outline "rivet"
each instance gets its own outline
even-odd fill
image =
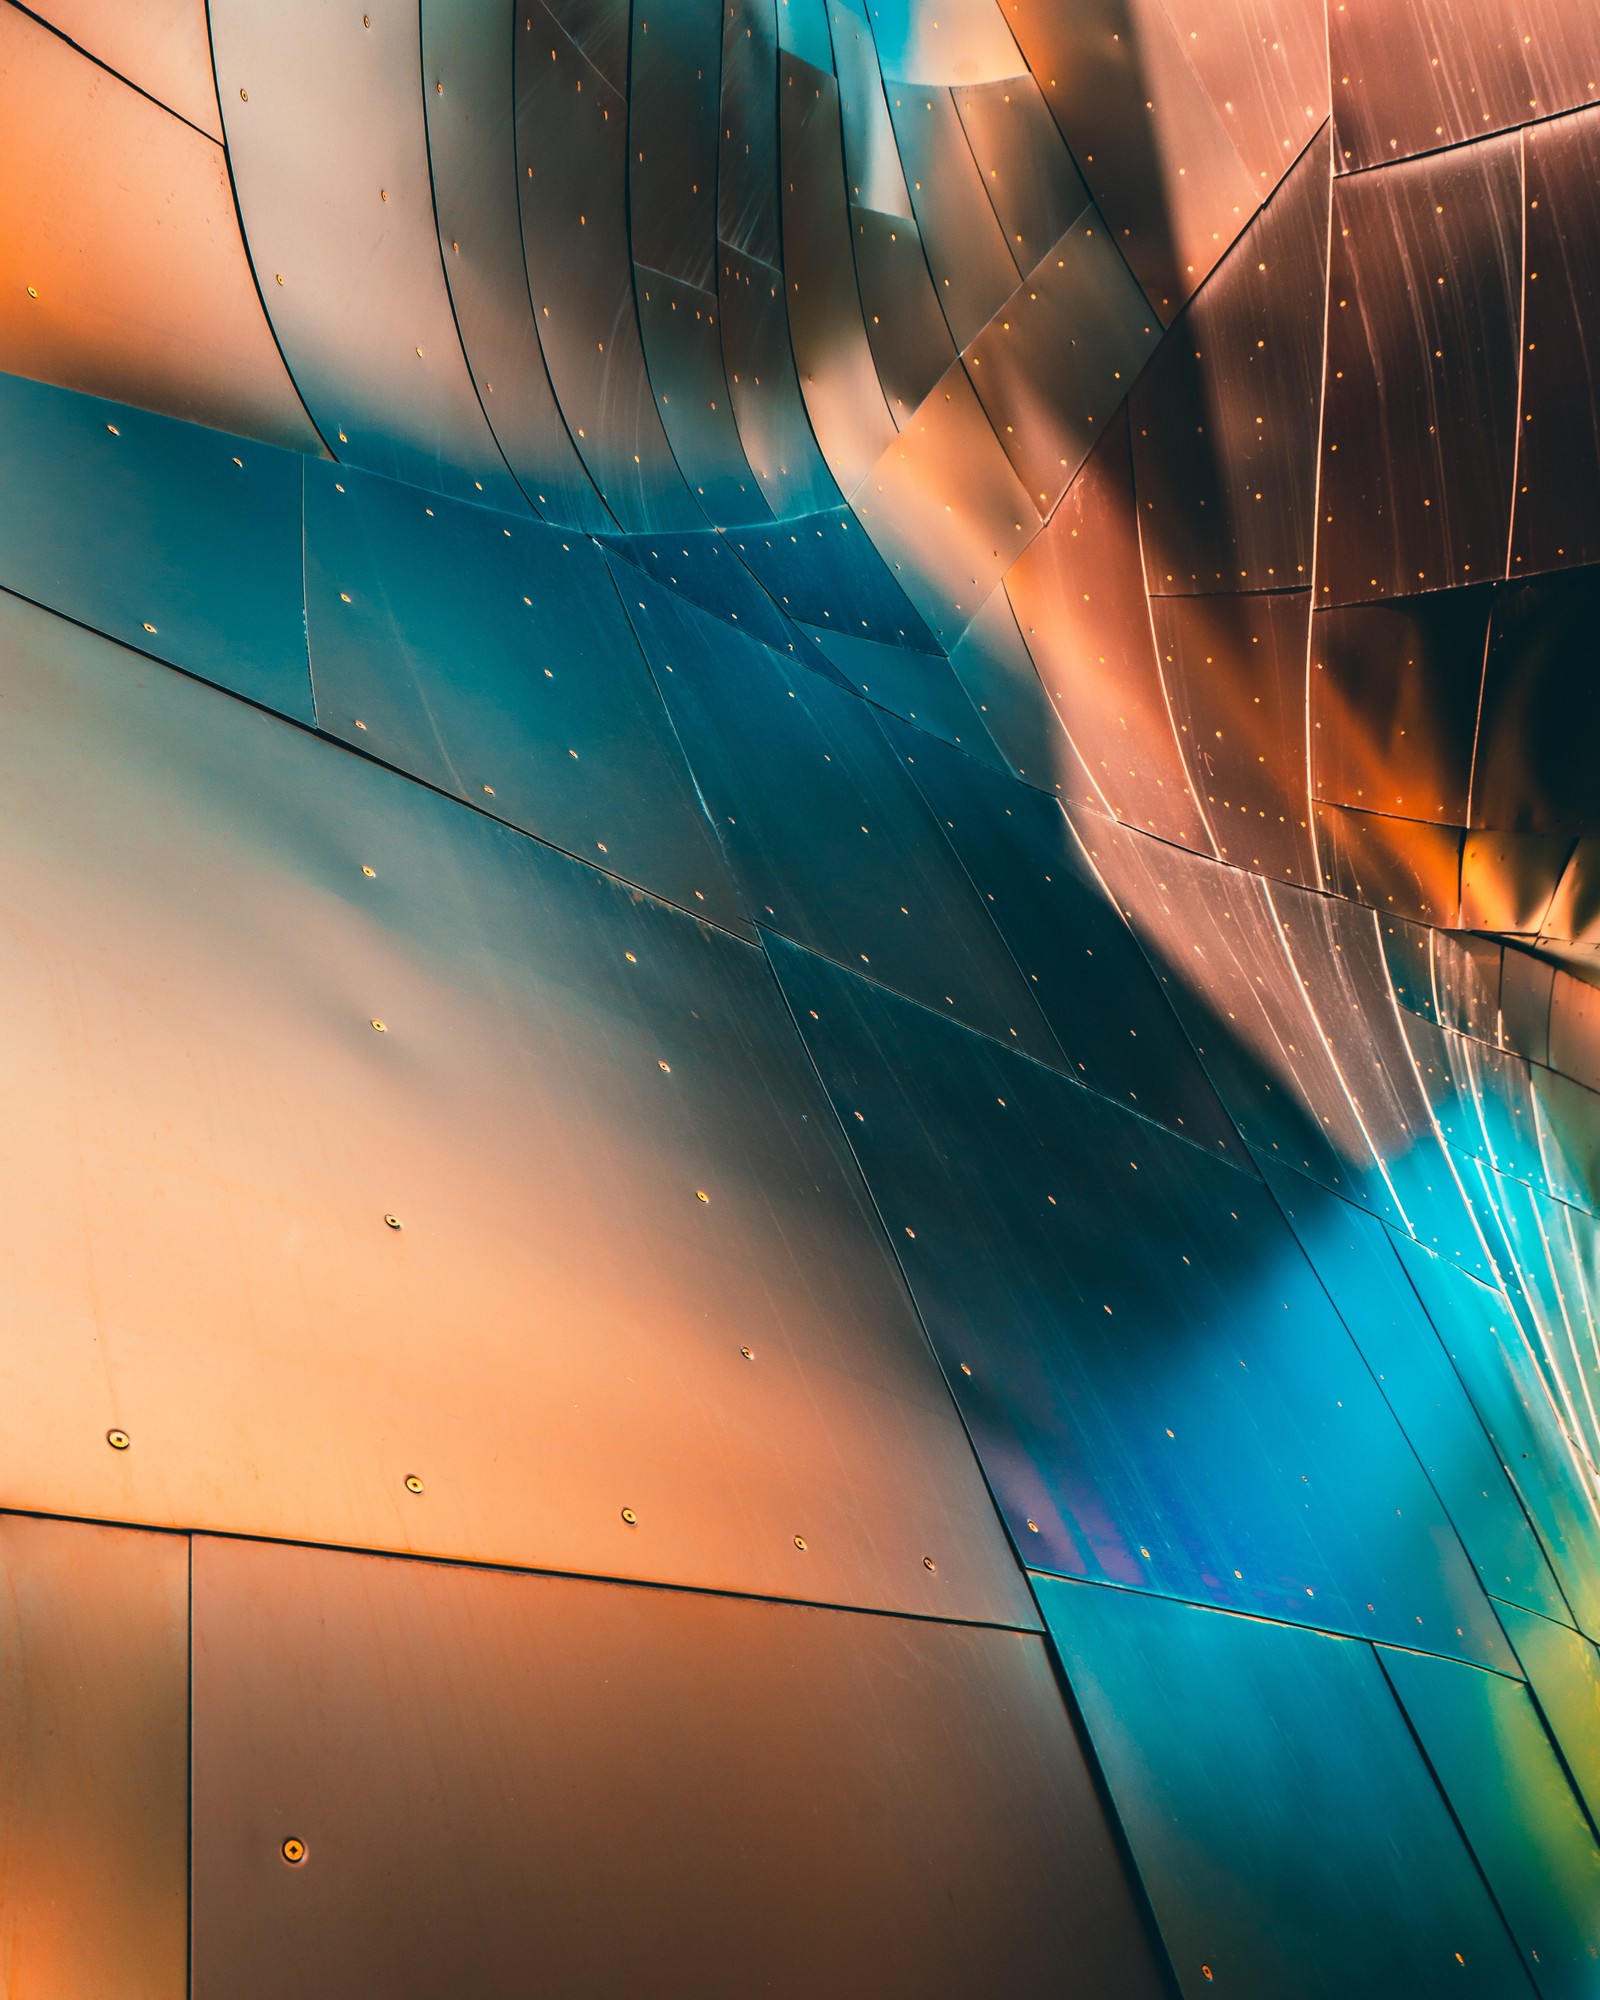
[[[740,1349],[741,1356],[748,1360],[753,1361],[754,1355],[752,1348],[746,1345],[742,1345]]]
[[[145,631],[152,634],[156,633],[157,629],[153,623],[145,621],[143,627]]]
[[[1036,1534],[1040,1532],[1038,1525],[1034,1520],[1028,1518],[1026,1525],[1028,1530]]]
[[[366,864],[362,864],[362,871],[363,875],[368,878],[375,878],[376,872],[374,868]]]
[[[405,1476],[403,1483],[407,1491],[414,1495],[421,1495],[424,1491],[424,1483],[421,1477],[415,1474],[410,1474]]]
[[[275,274],[275,281],[278,286],[282,287],[285,283],[283,275],[280,273]]]
[[[383,1218],[386,1225],[392,1230],[397,1231],[401,1230],[403,1225],[398,1217],[391,1213],[386,1213]]]
[[[115,1450],[124,1451],[130,1447],[131,1439],[125,1431],[118,1428],[113,1428],[106,1433],[106,1442]]]
[[[936,1571],[936,1565],[934,1561],[931,1557],[923,1557],[923,1565],[930,1573]]]
[[[241,101],[248,102],[248,91],[244,88],[239,89],[239,96]]]
[[[491,796],[495,796],[494,788],[487,784],[482,787],[483,792],[487,795]]]
[[[1203,1977],[1209,1982],[1214,1981],[1214,1975],[1210,1967],[1206,1965],[1202,1965],[1201,1969]]]
[[[970,1365],[963,1362],[960,1365],[961,1372],[965,1375],[971,1377],[972,1371]]]
[[[637,1524],[637,1514],[631,1507],[624,1507],[621,1511],[621,1518],[625,1524],[632,1526]]]
[[[798,1551],[805,1551],[807,1547],[805,1537],[796,1535],[794,1538],[794,1545]]]
[[[367,726],[363,720],[358,718],[354,720],[354,727],[359,730],[365,731]]]
[[[27,288],[27,293],[29,297],[36,300],[39,295],[36,287],[29,285]]]
[[[349,603],[352,601],[350,594],[341,591],[339,594],[342,602]]]
[[[635,955],[631,952],[625,952],[624,956],[627,962],[632,963],[638,963]]]
[[[299,1865],[306,1857],[307,1849],[303,1841],[293,1836],[283,1841],[281,1850],[284,1860],[291,1865]]]
[[[696,1199],[702,1203],[709,1203],[710,1198],[707,1191],[696,1189]]]
[[[371,1027],[378,1032],[387,1032],[386,1023],[382,1020],[377,1018],[373,1018],[370,1023]]]
[[[665,1073],[670,1073],[670,1065],[664,1060],[658,1059],[658,1066],[661,1071]]]

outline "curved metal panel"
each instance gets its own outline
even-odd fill
[[[781,259],[778,174],[778,107],[776,87],[777,30],[774,0],[725,0],[720,91],[723,139],[718,158],[717,229],[722,248],[748,260],[775,267]]]
[[[815,627],[830,627],[877,640],[937,653],[938,645],[881,556],[848,510],[841,507],[784,521],[767,531],[734,533],[727,538],[766,591],[793,618]]]
[[[1040,262],[1090,204],[1089,192],[1033,77],[1027,73],[1000,81],[958,89],[952,94],[963,128],[1017,266],[1024,273]]]
[[[204,1527],[1028,1624],[1027,1595],[876,1220],[761,953],[377,766],[154,665],[130,675],[126,655],[40,612],[0,600],[5,626],[4,788],[11,807],[0,863],[6,966],[5,1345],[0,1361],[0,1499],[40,1510]]]
[[[1600,609],[1600,571],[1592,568],[1533,580],[1496,592],[1488,642],[1473,782],[1471,824],[1486,828],[1517,828],[1540,834],[1591,835],[1600,830],[1595,744],[1600,738],[1600,689],[1592,668],[1592,639]]]
[[[628,225],[634,261],[701,291],[712,289],[716,276],[720,79],[723,11],[716,0],[691,0],[646,17],[641,11],[631,16],[628,97]]]
[[[1040,1638],[953,1625],[201,1538],[196,1547],[196,1994],[200,2000],[380,1992],[411,2000],[449,1990],[506,2000],[535,1984],[569,1996],[849,1996],[849,2000],[961,2000],[993,1991],[1040,2000],[1071,1984],[1146,2000],[1166,1992]],[[286,1868],[279,1852],[286,1833],[305,1842],[304,1863]]]
[[[938,299],[958,347],[971,340],[1013,292],[1026,267],[1020,249],[1014,254],[990,200],[950,91],[901,83],[887,86],[888,101],[914,213],[923,239]]]
[[[838,503],[839,489],[815,438],[797,377],[781,270],[723,245],[719,285],[724,366],[743,449],[772,513],[784,519],[820,510]]]
[[[660,419],[686,483],[690,485],[705,515],[720,524],[770,520],[772,509],[746,456],[724,368],[718,295],[636,263],[634,279],[642,342]]]
[[[937,296],[915,224],[904,218],[856,207],[851,210],[855,233],[854,252],[863,311],[881,387],[896,425],[903,427],[957,357]]]
[[[714,530],[668,537],[607,538],[605,545],[611,552],[661,585],[767,646],[799,657],[803,664],[843,686],[844,678],[798,625],[781,612],[733,550],[727,538]],[[628,572],[616,569],[617,588],[627,597]]]
[[[205,0],[43,0],[27,10],[52,25],[95,58],[219,143],[223,137],[214,76]]]
[[[1600,1754],[1597,1750],[1597,1725],[1600,1721],[1600,1657],[1594,1644],[1568,1627],[1507,1606],[1504,1620],[1548,1725],[1565,1758],[1568,1771],[1587,1807],[1591,1821],[1600,1819]]]
[[[1327,11],[1323,0],[1161,0],[1172,24],[1262,199],[1275,187],[1330,113],[1330,92]]]
[[[318,443],[273,342],[240,239],[226,156],[218,147],[8,3],[0,9],[0,163],[8,193],[0,226],[0,259],[11,278],[0,294],[0,367],[291,447],[314,450]]]
[[[944,657],[819,628],[809,628],[818,647],[838,669],[843,681],[880,708],[964,749],[972,757],[995,763],[996,753],[976,709]]]
[[[1060,790],[1065,774],[1079,771],[1078,761],[1046,693],[1022,636],[1004,585],[998,586],[949,653],[952,669],[982,716],[986,729],[1013,772],[1029,783],[1047,790]]]

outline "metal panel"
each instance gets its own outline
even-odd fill
[[[1267,1162],[1261,1170],[1429,1476],[1487,1591],[1548,1616],[1566,1618],[1568,1609],[1512,1483],[1435,1330],[1420,1305],[1382,1225],[1304,1178]]]
[[[1600,1944],[1600,1846],[1555,1754],[1526,1689],[1505,1678],[1427,1656],[1382,1649],[1380,1659],[1519,1945],[1534,1983],[1546,2000],[1582,2000],[1594,1991]]]
[[[913,208],[922,235],[940,304],[958,347],[972,339],[1012,293],[1028,266],[1020,249],[1014,254],[987,194],[950,91],[935,87],[889,84],[887,95]]]
[[[29,9],[104,64],[218,142],[223,136],[212,64],[205,0],[42,0]]]
[[[1009,77],[1020,71],[1022,61],[1000,10],[980,0],[957,0],[934,11],[911,0],[870,0],[870,15],[886,77],[953,86]]]
[[[1122,259],[1098,210],[1091,206],[1065,234],[964,351],[963,360],[993,429],[1043,516],[1058,503],[1160,337],[1159,324]]]
[[[1081,1087],[775,939],[770,949],[784,990],[863,1168],[1012,1535],[1029,1566],[1511,1665],[1485,1596],[1401,1430],[1262,1183]]]
[[[1305,584],[1312,568],[1327,263],[1329,150],[1319,137],[1223,261],[1136,381],[1129,406],[1147,579],[1153,591],[1280,588]]]
[[[838,82],[840,119],[850,202],[910,224],[913,212],[888,107],[874,39],[863,0],[828,0],[827,13],[833,62]]]
[[[1600,787],[1595,745],[1600,739],[1600,686],[1593,671],[1593,636],[1600,613],[1600,569],[1535,579],[1497,592],[1485,668],[1478,752],[1473,784],[1471,824],[1489,828],[1518,828],[1532,833],[1580,835],[1600,832]]]
[[[900,643],[935,653],[940,649],[892,573],[848,509],[843,507],[787,520],[767,531],[734,533],[727,538],[769,595],[793,618],[814,627],[829,627],[890,643]]]
[[[704,292],[715,286],[722,10],[715,0],[701,0],[647,16],[631,15],[631,56],[628,92],[628,224],[635,261]]]
[[[778,172],[777,33],[774,0],[725,0],[721,76],[721,126],[725,136],[718,160],[718,236],[724,250],[775,267],[781,257]]]
[[[0,601],[6,668],[0,780],[9,803],[0,872],[5,927],[4,1348],[0,1355],[0,1502],[37,1509],[431,1553],[1020,1623],[1032,1617],[969,1449],[855,1171],[759,952],[367,761],[155,666],[135,676],[107,643],[11,601]]]
[[[1054,791],[1071,775],[1084,782],[1080,763],[1049,699],[1023,639],[1004,585],[998,586],[950,652],[950,665],[980,712],[989,733],[1012,770],[1028,783]]]
[[[628,99],[599,72],[540,0],[529,0],[516,41],[517,181],[530,292],[551,381],[578,450],[615,518],[628,531],[649,531],[701,525],[705,518],[685,485],[656,408],[636,315],[629,235]]]
[[[1260,199],[1273,189],[1330,113],[1327,27],[1323,0],[1163,0],[1163,6],[1257,188]]]
[[[182,2000],[187,1993],[188,1897],[189,1549],[186,1539],[0,1514],[0,1764],[7,1780],[0,1794],[0,1988],[21,2000]]]
[[[1567,1627],[1508,1606],[1503,1619],[1571,1776],[1593,1819],[1600,1818],[1600,1656],[1592,1643]]]
[[[957,357],[936,293],[915,224],[892,214],[882,214],[857,206],[852,209],[856,269],[868,334],[882,390],[896,424],[902,428]]]
[[[1081,1585],[1041,1583],[1040,1595],[1188,2000],[1219,1991],[1254,2000],[1336,2000],[1358,1990],[1386,2000],[1447,1993],[1502,2000],[1534,1991],[1371,1650],[1348,1641]]]
[[[451,1991],[504,2000],[536,1989],[594,2000],[623,1995],[949,2000],[1081,1990],[1151,2000],[1164,1993],[1107,1825],[1039,1637],[702,1595],[201,1539],[196,1549],[196,2000],[382,1993],[409,2000]],[[284,1866],[285,1837],[305,1842],[303,1863]]]
[[[1203,797],[1220,856],[1238,866],[1303,884],[1317,881],[1307,770],[1306,690],[1310,592],[1152,597],[1151,612],[1171,710],[1194,783]]]
[[[7,3],[0,8],[0,165],[7,193],[0,225],[0,259],[11,278],[0,294],[0,367],[300,449],[316,449],[316,438],[274,345],[239,234],[227,159],[220,148]]]
[[[1319,610],[1313,621],[1309,694],[1313,789],[1319,800],[1457,827],[1465,825],[1493,591],[1481,587],[1443,591],[1387,603]]]
[[[1341,164],[1347,171],[1434,149],[1570,108],[1600,96],[1600,24],[1589,10],[1556,0],[1521,0],[1513,12],[1499,0],[1413,0],[1399,11],[1380,0],[1350,0],[1328,12],[1334,105]]]
[[[314,720],[302,605],[301,457],[249,441],[14,377],[0,376],[0,585],[307,724]]]
[[[1533,937],[1541,931],[1574,844],[1568,834],[1542,835],[1513,831],[1467,832],[1462,845],[1460,923],[1482,930]]]
[[[1088,190],[1033,77],[1026,74],[1000,81],[958,89],[952,94],[967,138],[1018,268],[1025,272],[1040,262],[1090,203]]]
[[[606,870],[747,936],[748,926],[664,709],[633,639],[601,553],[574,534],[429,497],[416,490],[338,468],[316,467],[306,493],[306,613],[320,726],[328,733]]]
[[[809,628],[814,641],[838,669],[844,681],[878,707],[918,725],[919,729],[962,747],[970,755],[995,765],[1000,761],[973,704],[944,657],[820,628]]]
[[[724,537],[711,529],[669,537],[607,538],[606,547],[664,587],[780,652],[796,654],[807,666],[842,685],[844,681],[804,630],[781,612],[755,580]],[[618,588],[627,596],[628,571],[616,570]]]
[[[1356,811],[1317,802],[1313,810],[1323,885],[1339,896],[1379,911],[1442,927],[1455,926],[1459,914],[1462,829],[1387,815]]]
[[[213,0],[211,23],[231,168],[258,282],[297,386],[332,451],[345,460],[462,496],[523,505],[484,416],[462,350],[440,257],[420,81],[422,56],[417,0],[365,15],[312,0],[286,0],[267,14],[247,0]]]
[[[1344,603],[1496,578],[1505,575],[1516,434],[1521,258],[1521,185],[1518,141],[1509,137],[1336,182],[1334,191],[1329,323],[1317,564],[1317,603]]]
[[[646,583],[629,608],[748,907],[757,921],[1045,1061],[1059,1059],[1045,1022],[964,872],[866,704],[784,664],[777,657]]]
[[[630,39],[630,10],[626,0],[551,0],[550,13],[568,38],[612,89],[622,94],[628,90]]]
[[[1510,571],[1514,575],[1600,560],[1600,409],[1593,356],[1600,345],[1600,113],[1589,112],[1529,128],[1523,136],[1526,233],[1518,454]]]
[[[454,310],[481,402],[500,447],[527,496],[547,518],[595,531],[612,525],[557,407],[534,324],[523,251],[519,213],[511,51],[515,32],[515,0],[428,0],[422,19],[427,136],[438,232]]]
[[[890,727],[890,734],[1024,972],[1076,1079],[1195,1141],[1248,1164],[1237,1135],[1145,958],[1054,800],[979,767],[913,731]]]
[[[1168,324],[1225,253],[1268,190],[1253,183],[1161,0],[1081,0],[1065,9],[1054,0],[1020,0],[1009,9],[1009,23],[1115,237],[1151,303]]]
[[[1177,844],[1210,849],[1210,834],[1180,753],[1161,676],[1144,586],[1126,419],[1119,415],[1106,425],[1106,433],[1048,522],[1007,576],[1005,586],[1039,676],[1083,766],[1081,778],[1061,774],[1060,789],[1073,803],[1095,805]]]
[[[772,512],[782,518],[825,509],[838,502],[839,489],[816,441],[801,393],[792,350],[782,274],[775,266],[754,260],[723,244],[719,288],[724,365],[743,448]]]
[[[638,263],[633,278],[642,341],[660,418],[683,476],[707,516],[718,523],[770,520],[772,511],[746,456],[724,369],[718,294],[700,289]]]
[[[1500,1026],[1504,1043],[1535,1063],[1546,1063],[1550,1058],[1550,1022],[1555,968],[1528,952],[1509,947],[1503,952],[1500,994]]]

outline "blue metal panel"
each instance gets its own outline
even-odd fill
[[[1591,1822],[1600,1821],[1600,1654],[1593,1643],[1569,1627],[1508,1606],[1501,1616],[1574,1783],[1587,1807]]]
[[[719,298],[714,291],[696,288],[644,265],[635,264],[634,281],[642,342],[660,419],[682,473],[707,517],[717,523],[761,521],[771,518],[771,509],[745,453],[724,368]]]
[[[1061,771],[1077,762],[1022,637],[1004,586],[997,588],[951,650],[950,664],[983,718],[989,733],[1015,775],[1045,790],[1058,789]]]
[[[822,628],[807,628],[817,647],[834,663],[847,683],[877,706],[965,749],[972,756],[997,765],[997,754],[974,705],[944,657]]]
[[[730,535],[734,547],[767,591],[791,617],[807,624],[936,652],[939,647],[879,554],[848,510],[842,507],[788,520],[766,532],[746,531]]]
[[[750,574],[723,535],[709,529],[661,537],[608,538],[605,546],[656,582],[777,651],[797,655],[805,665],[843,686],[844,679],[802,628],[784,615]],[[629,581],[626,569],[616,569],[617,587],[626,596]]]
[[[743,448],[773,514],[791,516],[829,507],[837,503],[840,491],[814,436],[797,377],[784,298],[784,277],[778,268],[723,245],[719,283],[724,363]]]
[[[1040,1580],[1037,1588],[1188,2000],[1221,1992],[1253,2000],[1345,2000],[1354,1991],[1385,2000],[1447,1994],[1506,2000],[1535,1991],[1369,1647],[1321,1635],[1104,1589]]]

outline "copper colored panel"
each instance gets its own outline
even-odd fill
[[[852,498],[855,514],[938,640],[949,647],[1038,531],[1039,513],[995,436],[962,367],[952,367],[877,462]]]
[[[1464,834],[1459,828],[1317,803],[1313,809],[1323,884],[1334,893],[1382,912],[1448,928],[1457,922],[1460,905],[1460,858]]]
[[[1557,953],[1577,958],[1600,949],[1600,840],[1591,838],[1578,841],[1560,880],[1547,918],[1543,942],[1557,947],[1570,946],[1579,948],[1573,953]]]
[[[36,0],[28,9],[134,85],[219,142],[223,136],[213,71],[205,0]]]
[[[1174,721],[1196,787],[1204,798],[1220,856],[1237,866],[1300,883],[1316,883],[1316,861],[1310,828],[1305,713],[1310,591],[1213,596],[1155,597],[1150,605]]]
[[[1004,586],[999,586],[950,652],[950,665],[978,709],[988,731],[1010,768],[1029,784],[1053,792],[1075,780],[1080,793],[1088,780],[1044,688],[1020,631]]]
[[[1350,602],[1492,579],[1505,575],[1516,433],[1522,203],[1518,141],[1510,137],[1335,182],[1327,366],[1317,561],[1317,603]]]
[[[1524,284],[1521,404],[1511,562],[1512,575],[1600,560],[1600,317],[1600,112],[1592,111],[1528,129],[1524,136],[1526,263]]]
[[[953,94],[965,133],[1016,263],[1023,272],[1037,264],[1089,204],[1090,195],[1033,76],[1025,75],[956,90]]]
[[[856,268],[866,326],[882,390],[896,424],[903,427],[957,357],[914,223],[903,218],[856,207],[852,211]]]
[[[1057,504],[1160,337],[1160,326],[1117,250],[1098,210],[1091,206],[1049,252],[964,352],[964,364],[995,432],[1042,516]]]
[[[1562,0],[1410,0],[1401,8],[1382,0],[1347,0],[1328,9],[1335,118],[1341,168],[1351,170],[1445,147],[1590,101],[1600,95],[1600,18],[1591,7]]]
[[[1016,0],[1008,11],[1010,25],[1132,270],[1163,320],[1169,323],[1223,255],[1268,191],[1248,173],[1161,0],[1078,0],[1067,8],[1057,0]]]
[[[27,607],[1,601],[6,725],[0,748],[10,832],[0,846],[5,1008],[0,1200],[9,1219],[0,1271],[0,1500],[45,1511],[183,1524],[1027,1623],[1031,1614],[943,1383],[761,953],[402,777]]]
[[[1281,179],[1329,113],[1328,52],[1324,0],[1162,0],[1188,56],[1199,75],[1262,199]]]
[[[1326,140],[1319,137],[1213,274],[1135,383],[1130,406],[1140,518],[1149,587],[1158,592],[1281,588],[1305,584],[1312,566],[1326,269],[1329,161]]]
[[[188,1991],[189,1547],[186,1538],[0,1514],[0,1880],[0,1991],[24,2000],[182,2000]]]
[[[1462,848],[1460,924],[1478,930],[1533,936],[1541,930],[1573,844],[1567,836],[1538,835],[1511,831],[1467,832]]]
[[[896,83],[888,85],[888,99],[914,211],[922,234],[940,302],[956,343],[965,345],[1011,294],[1029,263],[1021,247],[1010,244],[987,193],[952,96],[947,90]]]
[[[346,2000],[353,1994],[519,2000],[533,1990],[593,2000],[623,1995],[941,2000],[995,1993],[1040,2000],[1072,1990],[1150,2000],[1163,1993],[1106,1820],[1038,1636],[610,1584],[201,1539],[196,1548],[195,1985],[196,2000]],[[299,1866],[281,1859],[286,1837],[305,1843]]]
[[[218,147],[8,4],[0,8],[0,160],[7,193],[0,225],[0,261],[9,276],[0,296],[0,368],[300,449],[316,449],[316,439],[274,344],[240,239],[226,157]]]
[[[441,251],[462,341],[485,414],[526,495],[546,518],[600,532],[613,524],[576,451],[555,399],[535,328],[526,275],[517,195],[513,81],[510,61],[516,0],[430,0],[423,14],[423,60],[429,156]]]
[[[1164,689],[1145,594],[1125,417],[1109,421],[1103,438],[1047,524],[1006,578],[1006,589],[1041,680],[1085,769],[1087,784],[1065,783],[1065,795],[1078,803],[1098,803],[1128,822],[1186,846],[1210,848],[1210,835],[1181,756]]]
[[[1594,637],[1600,613],[1600,571],[1592,568],[1532,579],[1496,593],[1486,664],[1470,818],[1475,826],[1578,836],[1600,832],[1600,677],[1594,672]]]
[[[1466,820],[1492,594],[1486,587],[1318,611],[1313,619],[1309,692],[1313,787],[1318,799],[1350,807],[1459,826]]]

